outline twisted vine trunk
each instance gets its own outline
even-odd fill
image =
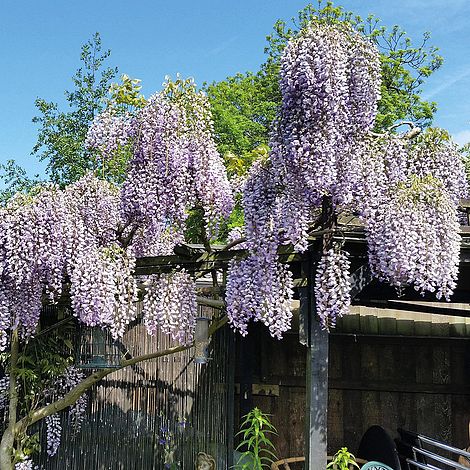
[[[8,425],[4,433],[0,442],[0,470],[13,470],[13,450],[17,418],[18,395],[17,388],[17,366],[19,351],[19,343],[18,330],[16,329],[12,332],[11,343],[10,376],[9,395],[9,404]]]

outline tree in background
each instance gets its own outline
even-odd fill
[[[47,163],[47,175],[52,182],[63,185],[77,180],[89,170],[94,170],[96,166],[96,161],[93,157],[93,153],[86,149],[84,144],[87,132],[94,118],[103,110],[112,80],[117,76],[118,71],[116,67],[104,67],[104,62],[110,57],[110,50],[102,51],[101,38],[98,32],[81,48],[81,57],[82,65],[73,76],[74,90],[64,92],[69,109],[65,111],[59,109],[57,104],[38,97],[35,103],[39,115],[33,118],[33,122],[39,125],[38,138],[31,153]]]
[[[319,0],[317,8],[308,4],[290,24],[282,20],[275,22],[273,33],[267,36],[266,60],[257,72],[239,73],[220,82],[215,82],[205,86],[213,111],[216,137],[221,154],[225,156],[229,171],[247,167],[251,163],[250,152],[258,146],[269,142],[270,125],[276,115],[281,99],[278,81],[281,55],[288,41],[310,22],[322,24],[347,23],[372,40],[380,51],[382,76],[381,93],[375,125],[375,131],[385,130],[399,120],[409,119],[422,127],[430,126],[436,108],[436,103],[424,100],[421,96],[422,86],[425,80],[442,65],[443,59],[438,54],[438,49],[428,45],[429,33],[424,33],[421,44],[415,45],[402,29],[395,25],[390,29],[380,24],[380,20],[373,15],[364,19],[328,1]],[[244,163],[236,162],[240,157]]]

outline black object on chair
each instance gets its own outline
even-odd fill
[[[401,467],[396,446],[390,435],[380,426],[376,425],[371,427],[366,431],[361,440],[357,454],[357,457],[370,461],[377,461],[385,464],[395,470],[401,470]]]

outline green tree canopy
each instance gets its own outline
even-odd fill
[[[57,104],[38,97],[35,103],[40,114],[32,119],[39,127],[37,142],[33,149],[32,154],[38,156],[40,160],[47,161],[47,174],[51,181],[61,184],[66,184],[79,179],[88,169],[93,169],[96,164],[92,154],[85,149],[84,143],[88,129],[95,116],[104,108],[111,81],[117,76],[118,68],[104,67],[104,63],[110,55],[110,50],[102,51],[100,34],[96,33],[81,49],[81,57],[82,65],[73,76],[74,90],[64,92],[69,107],[67,111],[60,110]]]

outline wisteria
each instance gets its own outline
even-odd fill
[[[188,273],[183,270],[165,274],[152,276],[147,282],[146,289],[146,294],[143,301],[143,313],[144,323],[149,333],[153,335],[159,331],[169,334],[175,340],[182,344],[188,344],[192,341],[195,327],[197,310],[196,303],[195,285],[194,281]]]
[[[272,335],[281,338],[283,333],[289,329],[292,315],[291,306],[293,295],[291,274],[287,268],[278,261],[277,250],[280,241],[278,232],[279,226],[279,215],[277,211],[278,200],[276,190],[275,182],[271,175],[271,170],[268,162],[258,161],[253,166],[246,182],[243,194],[243,204],[245,215],[246,246],[250,254],[246,259],[230,262],[226,291],[227,313],[231,325],[243,335],[247,335],[247,326],[250,320],[261,321],[268,327]]]
[[[50,389],[46,390],[45,395],[49,401],[55,401],[62,398],[82,381],[85,377],[84,372],[72,366],[67,369],[63,375],[58,378]],[[61,417],[60,413],[55,413],[46,417],[46,431],[47,453],[50,456],[55,455],[60,445],[62,432]],[[74,404],[70,407],[68,412],[70,422],[74,430],[78,431],[84,419],[85,415],[88,398],[86,394],[82,394]]]
[[[47,454],[50,456],[54,456],[57,452],[60,445],[62,429],[60,415],[58,414],[53,414],[46,417],[46,427],[47,449]]]
[[[15,470],[37,470],[40,468],[36,465],[34,465],[33,461],[29,458],[27,457],[21,462],[16,463],[15,466]]]
[[[351,146],[373,126],[380,90],[380,61],[378,52],[370,42],[350,28],[315,24],[305,29],[299,36],[288,44],[282,58],[280,82],[282,106],[273,131],[269,162],[256,162],[244,187],[243,202],[249,256],[246,260],[232,263],[230,267],[227,294],[228,314],[232,324],[245,335],[249,319],[260,320],[267,324],[274,336],[281,337],[283,332],[290,328],[292,285],[291,275],[285,267],[281,268],[277,259],[277,250],[281,244],[289,242],[298,250],[303,251],[308,247],[308,231],[324,196],[330,196],[335,204],[350,202],[351,194],[345,194],[342,173],[350,168],[347,160]],[[349,304],[346,297],[337,299],[345,304],[336,308],[343,313]]]
[[[227,288],[227,309],[231,324],[243,334],[247,333],[247,324],[251,319],[280,325],[280,331],[270,326],[272,335],[279,336],[290,326],[288,308],[275,308],[286,305],[286,283],[273,284],[272,279],[278,275],[277,253],[280,246],[289,242],[298,251],[307,250],[309,231],[325,226],[334,235],[334,218],[341,212],[359,216],[365,225],[370,265],[375,276],[399,288],[413,285],[420,293],[435,292],[438,298],[449,298],[456,284],[460,238],[458,233],[457,206],[459,199],[467,196],[467,181],[458,150],[444,131],[431,129],[412,140],[407,135],[388,132],[380,135],[372,133],[380,91],[380,56],[373,44],[349,27],[314,23],[307,27],[288,44],[282,57],[280,79],[282,105],[273,128],[269,160],[255,163],[244,186],[243,201],[248,258],[231,263]],[[325,328],[333,326],[337,318],[348,311],[350,303],[348,291],[349,271],[347,256],[339,249],[328,246],[317,268],[315,293],[320,320]],[[321,217],[321,210],[326,201],[330,206],[330,221]]]
[[[124,183],[121,189],[90,173],[64,189],[53,186],[39,187],[29,195],[16,195],[2,211],[0,243],[0,255],[2,282],[0,286],[0,347],[5,348],[10,327],[19,327],[24,338],[33,335],[36,329],[45,294],[50,302],[56,302],[62,295],[64,282],[69,282],[72,308],[75,316],[88,325],[108,328],[115,338],[122,336],[127,325],[136,315],[137,288],[133,275],[135,256],[169,254],[176,244],[184,242],[185,223],[191,208],[201,206],[207,223],[209,236],[216,234],[220,220],[228,216],[233,205],[232,191],[220,156],[215,146],[208,100],[192,86],[177,96],[168,92],[172,82],[167,82],[164,91],[150,98],[146,106],[132,115],[119,113],[111,106],[96,118],[88,133],[87,144],[110,156],[128,143],[133,153]]]
[[[146,107],[142,109],[137,118],[136,125],[138,129],[133,158],[130,162],[126,178],[121,191],[121,196],[123,216],[129,225],[140,225],[141,229],[136,234],[134,242],[134,251],[137,256],[149,255],[149,248],[154,250],[160,247],[167,252],[167,245],[160,244],[162,238],[175,243],[182,240],[189,207],[201,206],[208,226],[208,236],[216,234],[220,220],[228,216],[233,206],[233,197],[222,159],[218,153],[214,142],[212,124],[207,99],[191,87],[181,90],[168,82],[163,92],[150,98]]]
[[[119,114],[115,106],[110,105],[101,113],[95,117],[88,131],[85,143],[85,147],[98,150],[104,165],[106,161],[108,161],[115,157],[117,151],[129,145],[131,139],[135,133],[135,122],[133,118],[129,113]]]
[[[5,376],[1,378],[0,379],[0,410],[4,410],[6,408],[8,401],[8,397],[10,381],[8,375]]]
[[[330,248],[322,257],[318,265],[315,280],[315,304],[317,313],[324,327],[328,329],[334,327],[337,319],[348,313],[350,302],[350,265],[347,254],[334,248]]]
[[[448,300],[456,286],[460,242],[457,209],[459,199],[468,196],[466,176],[458,151],[444,131],[430,129],[416,138],[390,131],[379,134],[373,132],[381,83],[380,55],[372,43],[350,27],[315,23],[307,27],[288,44],[282,57],[280,78],[281,106],[273,126],[269,153],[261,152],[245,177],[230,182],[217,148],[209,102],[191,81],[165,82],[164,88],[131,115],[110,106],[95,118],[85,144],[104,162],[101,175],[90,173],[64,188],[42,184],[26,194],[16,194],[0,212],[0,352],[6,349],[11,332],[17,330],[22,342],[36,335],[44,303],[68,302],[76,319],[89,326],[105,328],[116,339],[122,337],[131,321],[137,317],[137,299],[142,298],[143,323],[151,336],[161,331],[183,346],[192,344],[196,321],[196,275],[178,267],[173,271],[149,276],[138,286],[135,276],[136,258],[172,254],[176,246],[188,240],[189,217],[197,213],[204,226],[198,235],[210,255],[208,244],[219,236],[221,224],[234,208],[234,192],[241,191],[245,227],[230,232],[229,243],[242,237],[244,253],[237,252],[229,264],[225,296],[227,316],[231,326],[246,336],[250,321],[262,322],[277,339],[291,327],[294,277],[279,253],[309,250],[312,238],[323,238],[323,255],[316,265],[314,296],[321,325],[329,329],[350,310],[350,263],[339,235],[336,219],[341,213],[356,217],[364,224],[370,266],[375,277],[400,289],[411,285],[421,293],[432,292]],[[85,379],[81,372],[72,368],[45,393],[48,404],[60,398]],[[124,148],[130,157],[121,186],[105,180],[104,166]],[[61,441],[60,415],[47,416],[47,453],[54,456]],[[87,398],[83,394],[68,411],[74,428],[82,423]],[[0,378],[0,407],[6,407],[8,377]],[[25,460],[16,468],[31,468],[31,460]]]
[[[100,326],[109,328],[113,337],[117,338],[122,336],[126,326],[137,316],[137,285],[133,273],[135,259],[128,255],[119,247],[115,245],[104,248],[91,247],[83,250],[76,260],[75,266],[71,275],[71,296],[73,312],[84,323],[90,326]]]

